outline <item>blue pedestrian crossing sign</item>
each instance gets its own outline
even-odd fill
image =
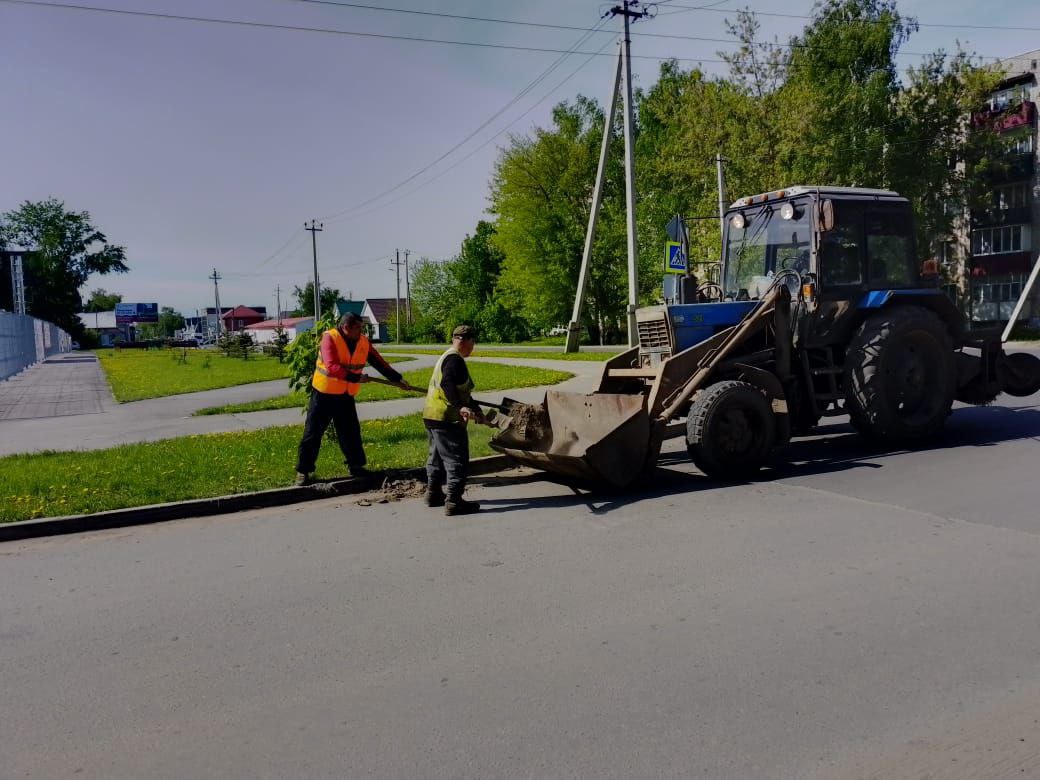
[[[668,273],[685,274],[687,270],[687,259],[681,243],[670,241],[666,243],[666,258],[665,271]]]

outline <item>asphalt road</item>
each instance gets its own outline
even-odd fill
[[[471,491],[488,509],[475,517],[447,518],[413,500],[361,507],[354,499],[102,533],[0,545],[0,776],[52,778],[487,777],[958,778],[1040,777],[1040,397],[1016,406],[957,410],[941,443],[919,452],[870,452],[840,423],[821,440],[797,443],[788,454],[794,461],[752,484],[721,486],[705,481],[674,448],[654,479],[629,493],[589,495],[520,471],[492,477]]]

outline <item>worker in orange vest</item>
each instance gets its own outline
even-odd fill
[[[299,446],[295,484],[301,486],[309,483],[320,449],[322,438],[330,422],[334,423],[339,445],[352,476],[359,477],[371,476],[371,472],[367,470],[355,400],[361,384],[370,380],[362,373],[366,365],[371,365],[401,390],[423,392],[403,381],[402,376],[381,357],[363,333],[361,317],[354,313],[346,313],[336,328],[328,330],[322,336],[314,374],[303,437]]]

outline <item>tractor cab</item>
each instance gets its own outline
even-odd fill
[[[650,307],[637,311],[642,365],[651,366],[740,322],[775,285],[785,286],[794,306],[792,318],[796,341],[819,346],[845,341],[869,310],[887,304],[893,296],[927,295],[929,307],[941,309],[942,316],[958,331],[961,318],[952,303],[939,293],[933,280],[921,276],[916,251],[913,216],[909,201],[892,191],[856,188],[798,186],[742,198],[734,202],[726,214],[722,263],[718,281],[703,283],[696,290],[696,302]],[[659,324],[662,320],[669,325],[663,330]]]
[[[721,291],[724,300],[754,300],[761,297],[781,272],[790,271],[789,279],[802,278],[822,300],[858,300],[871,291],[928,287],[920,275],[916,254],[913,218],[909,201],[892,191],[839,187],[817,188],[796,186],[789,189],[743,198],[735,202],[727,213]]]

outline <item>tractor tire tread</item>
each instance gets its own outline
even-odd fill
[[[881,311],[863,322],[851,340],[846,352],[844,376],[845,404],[852,426],[863,437],[874,442],[907,443],[931,437],[940,431],[950,413],[956,389],[956,372],[952,340],[945,325],[936,313],[923,307],[914,305],[900,305]],[[937,368],[928,389],[935,397],[935,401],[918,421],[903,420],[885,401],[886,373],[882,370],[886,346],[916,332],[929,333],[934,343],[934,354],[937,359]]]

